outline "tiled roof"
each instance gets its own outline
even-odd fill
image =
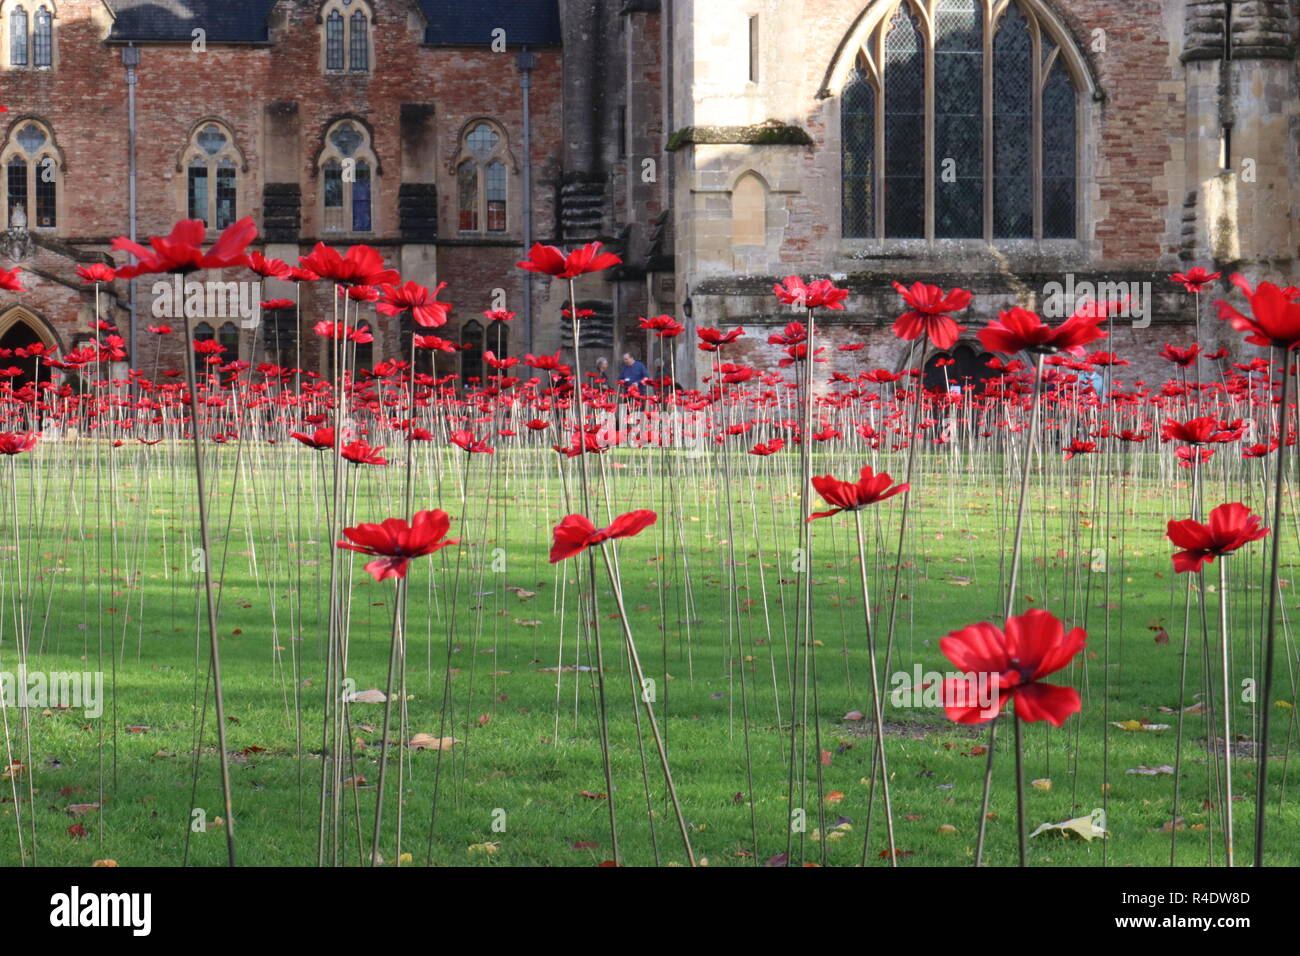
[[[425,43],[443,46],[486,46],[492,43],[494,30],[500,28],[506,31],[507,46],[557,46],[562,43],[558,0],[446,0],[419,0],[428,24],[425,36]]]
[[[144,42],[191,42],[195,28],[204,29],[206,41],[217,43],[268,42],[267,15],[277,0],[107,0],[115,16],[109,40]]]
[[[276,0],[107,0],[116,18],[109,39],[120,42],[190,42],[195,28],[205,29],[207,41],[217,43],[268,42],[267,17]],[[417,0],[426,18],[425,43],[441,46],[487,46],[493,42],[495,29],[505,29],[507,46],[558,46],[561,42],[559,0]]]

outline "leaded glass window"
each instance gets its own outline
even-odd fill
[[[1034,12],[1039,6],[1027,0],[927,0],[928,20],[918,0],[880,0],[881,8],[840,88],[842,229],[843,238],[1016,239],[1062,239],[1076,236],[1079,97],[1077,73],[1052,24]]]
[[[28,66],[28,15],[23,6],[19,5],[12,10],[10,17],[10,62],[12,66]]]
[[[187,152],[186,175],[186,202],[188,218],[202,220],[208,228],[225,229],[238,219],[238,178],[243,159],[238,152],[230,129],[216,122],[208,122],[201,125],[192,135]]]
[[[333,10],[326,19],[326,69],[331,70],[344,70],[344,20],[339,11]]]
[[[42,6],[37,9],[34,19],[33,44],[33,64],[37,67],[51,67],[53,59],[52,17],[47,7]]]
[[[369,71],[369,38],[368,19],[362,11],[358,10],[352,14],[350,19],[349,40],[349,66],[352,71]]]
[[[935,74],[935,235],[939,238],[980,238],[983,234],[983,14],[979,0],[941,0],[936,10],[934,66]]]
[[[896,11],[885,37],[884,73],[885,91],[885,202],[886,236],[901,238],[923,238],[925,234],[925,162],[926,140],[925,89],[926,85],[924,44],[916,15],[909,5],[903,3]]]

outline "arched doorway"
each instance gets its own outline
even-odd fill
[[[995,356],[975,345],[964,342],[960,342],[950,350],[933,354],[926,362],[923,381],[926,388],[935,391],[946,391],[958,385],[964,394],[979,393],[983,388],[984,381],[998,377],[1002,374],[986,365]]]
[[[40,365],[41,359],[37,356],[21,356],[18,352],[38,343],[53,349],[59,345],[57,339],[45,322],[27,310],[16,306],[0,317],[0,369],[19,368],[21,373],[7,379],[15,390],[35,380],[39,368],[41,381],[51,381],[51,370]]]

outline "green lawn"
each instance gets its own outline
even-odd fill
[[[870,676],[852,514],[813,523],[814,646],[799,647],[797,456],[732,457],[730,496],[722,488],[723,461],[638,450],[592,458],[593,515],[654,507],[660,523],[617,547],[625,600],[697,858],[711,866],[761,864],[790,848],[792,862],[860,863],[872,763]],[[0,562],[0,671],[17,670],[16,632],[30,631],[30,670],[104,670],[105,712],[96,720],[77,710],[30,711],[31,762],[0,780],[0,863],[21,862],[14,798],[23,810],[22,854],[42,865],[180,865],[213,865],[225,863],[223,814],[198,574],[193,569],[198,523],[186,446],[105,448],[52,442],[8,465],[20,491],[3,513]],[[577,466],[549,453],[508,450],[473,458],[420,446],[415,507],[444,507],[463,543],[411,565],[404,730],[394,709],[393,744],[420,734],[458,738],[449,751],[392,747],[381,854],[396,863],[398,757],[403,758],[401,851],[416,865],[592,865],[612,856],[594,684],[590,646],[578,637],[577,593],[586,587],[586,559],[547,564],[550,531],[577,490]],[[1034,481],[1021,575],[1021,608],[1044,607],[1090,632],[1085,656],[1053,679],[1080,689],[1084,711],[1061,727],[1025,725],[1026,813],[1030,829],[1106,809],[1110,839],[1089,842],[1048,832],[1029,841],[1032,865],[1163,865],[1169,863],[1174,777],[1126,772],[1173,764],[1188,580],[1171,572],[1164,520],[1186,516],[1186,478],[1148,460],[1126,479],[1089,477],[1100,462],[1051,463]],[[230,770],[241,864],[313,865],[318,857],[330,554],[326,517],[329,460],[302,448],[249,443],[207,449]],[[951,671],[937,644],[951,629],[999,616],[1014,523],[1001,458],[928,457],[917,469],[889,672]],[[988,729],[953,726],[939,709],[885,704],[886,751],[901,866],[970,865],[974,855]],[[627,662],[608,577],[596,561],[620,852],[625,864],[686,863],[643,714],[640,728],[651,791],[648,808]],[[1236,686],[1259,672],[1261,545],[1232,558],[1233,733],[1243,739],[1233,776],[1237,861],[1248,864],[1253,848],[1257,708]],[[369,856],[384,704],[351,703],[338,826],[326,841],[325,859],[355,866]],[[1221,865],[1223,838],[1205,712],[1185,716],[1177,862]],[[343,553],[350,584],[348,675],[357,692],[386,686],[394,585],[362,572],[363,557]],[[883,661],[902,497],[864,515],[872,602]],[[1017,851],[1011,722],[1000,721],[986,856],[989,865],[1015,864]],[[387,468],[349,469],[349,523],[402,515],[402,448]],[[1284,760],[1276,759],[1269,805],[1269,864],[1300,864],[1300,815]],[[1192,599],[1186,705],[1204,699],[1208,653],[1217,701],[1217,564],[1205,575],[1209,649]],[[1294,709],[1274,706],[1273,754],[1296,753]],[[1259,488],[1227,476],[1206,499],[1264,502]],[[877,788],[867,861],[887,866],[883,809]],[[1277,699],[1293,703],[1294,647],[1279,644]],[[5,710],[8,759],[26,761],[20,709]],[[204,719],[194,804],[206,812],[206,832],[189,829],[198,719]],[[852,477],[858,463],[820,454],[813,471]],[[1107,721],[1173,724],[1168,730],[1121,730]],[[797,756],[794,806],[789,803],[792,736]],[[432,792],[440,768],[436,823],[430,840]],[[792,810],[803,810],[807,828],[791,833]],[[904,463],[882,457],[877,463],[899,477]],[[103,802],[74,816],[67,807]]]

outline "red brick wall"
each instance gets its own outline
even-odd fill
[[[374,197],[377,230],[351,241],[374,241],[394,268],[398,261],[398,192],[401,182],[400,110],[403,102],[434,105],[437,157],[434,170],[421,170],[419,181],[438,183],[440,239],[457,240],[452,163],[464,124],[474,117],[489,117],[505,129],[513,158],[521,164],[522,106],[514,51],[493,54],[485,41],[482,49],[422,48],[422,27],[410,21],[407,0],[374,0],[376,36],[370,75],[326,76],[322,69],[315,3],[294,4],[273,34],[272,47],[210,46],[200,54],[185,45],[143,47],[137,92],[140,236],[164,234],[185,214],[183,173],[175,168],[192,127],[203,118],[217,118],[230,127],[249,167],[239,175],[239,212],[261,222],[266,104],[273,100],[294,100],[298,105],[303,254],[320,235],[318,208],[320,181],[313,164],[327,125],[344,115],[359,117],[373,131],[372,146],[380,162]],[[60,186],[65,198],[57,237],[87,253],[106,250],[112,237],[128,233],[127,94],[119,48],[103,43],[109,24],[99,0],[61,0],[56,26],[57,68],[51,71],[0,70],[0,102],[11,110],[0,118],[0,130],[30,114],[49,125],[66,160]],[[558,176],[561,129],[561,78],[559,50],[542,50],[532,80],[535,237],[546,239],[554,233],[553,183]],[[518,309],[517,249],[443,247],[438,254],[438,278],[451,284],[443,297],[462,304],[457,318],[486,309],[492,288],[509,287],[511,308]],[[16,297],[0,294],[0,314],[16,299],[65,328],[76,293],[33,276],[29,294]],[[520,237],[519,193],[511,180],[509,239]],[[141,328],[150,322],[147,283],[142,283]],[[318,298],[317,319],[331,316],[328,294]],[[74,263],[67,261],[63,270],[71,278]],[[151,340],[143,358],[153,355]]]

